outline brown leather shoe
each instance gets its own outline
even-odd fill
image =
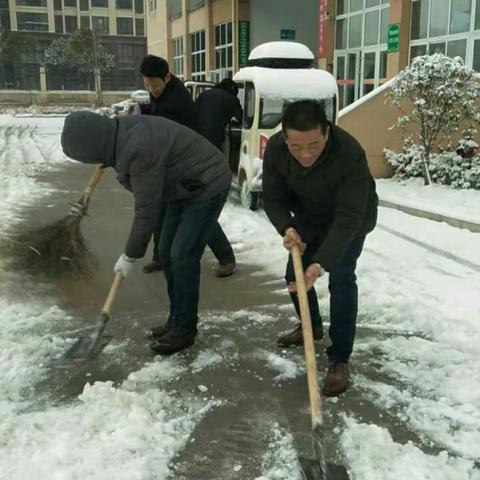
[[[216,271],[216,276],[219,277],[226,277],[230,276],[235,272],[236,268],[236,262],[232,262],[230,263],[222,265],[220,263]]]
[[[284,347],[299,346],[303,345],[303,337],[301,324],[299,324],[294,330],[288,333],[283,335],[278,338],[277,343],[280,347]],[[321,340],[323,337],[323,327],[320,327],[313,330],[313,336],[314,340]]]
[[[153,327],[145,331],[145,335],[147,339],[154,340],[158,339],[161,337],[168,331],[168,327],[165,323],[164,325]]]
[[[324,381],[323,392],[324,395],[330,397],[338,396],[349,388],[349,369],[348,364],[339,362],[332,361],[329,367]]]

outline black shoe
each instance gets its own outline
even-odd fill
[[[163,270],[163,267],[161,263],[157,261],[152,261],[144,266],[143,268],[143,272],[146,273],[150,273]]]
[[[347,390],[350,384],[349,377],[349,368],[347,363],[335,361],[331,361],[328,368],[323,387],[323,395],[330,397],[334,397],[339,395]]]
[[[169,328],[165,334],[158,339],[152,341],[149,345],[152,350],[156,353],[165,355],[169,355],[189,347],[193,345],[196,332],[191,332],[186,334],[180,333],[176,328]]]
[[[279,337],[277,341],[277,344],[282,347],[299,346],[303,345],[303,338],[302,327],[300,323],[294,330],[290,332]],[[323,337],[323,327],[321,326],[313,329],[313,340],[321,340]]]
[[[149,328],[151,329],[146,330],[145,335],[147,339],[154,340],[158,339],[161,337],[168,331],[168,328],[166,324],[165,325]]]
[[[216,276],[219,277],[226,277],[230,276],[234,273],[236,269],[236,265],[235,261],[230,263],[224,264],[225,265],[219,264],[219,265],[216,271]]]

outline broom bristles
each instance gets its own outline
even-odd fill
[[[33,274],[40,274],[48,276],[59,276],[66,274],[88,276],[96,263],[95,258],[88,248],[80,230],[80,222],[84,215],[75,215],[71,214],[51,225],[42,227],[9,238],[7,242],[7,251],[11,253],[10,265],[14,268]]]

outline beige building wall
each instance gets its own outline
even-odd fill
[[[169,58],[170,50],[171,28],[171,22],[168,21],[167,12],[167,0],[157,0],[157,8],[155,12],[150,12],[147,16],[147,47],[148,53],[168,59]]]
[[[361,103],[351,110],[347,112],[338,119],[338,125],[351,134],[357,139],[365,150],[367,155],[369,166],[373,176],[377,178],[385,178],[392,176],[392,170],[385,158],[383,150],[385,148],[400,152],[402,148],[402,134],[400,129],[389,129],[393,124],[401,113],[398,108],[385,102],[388,89],[384,89],[379,93],[374,95],[366,101]]]

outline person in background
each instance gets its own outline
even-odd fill
[[[164,59],[154,55],[146,55],[142,61],[140,68],[145,87],[150,93],[150,104],[141,106],[141,113],[147,115],[161,116],[190,128],[195,131],[200,133],[200,124],[196,108],[189,92],[180,79],[179,79],[169,71],[169,63]],[[212,242],[209,241],[209,245],[219,263],[217,270],[217,276],[227,276],[233,274],[235,269],[235,260],[232,249],[219,223],[217,221],[212,233]],[[160,217],[153,236],[154,240],[153,255],[152,261],[143,267],[143,272],[148,273],[162,270],[164,260],[159,255],[159,244],[161,240],[163,217]],[[233,255],[233,269],[231,268],[232,262]]]
[[[170,303],[170,311],[166,324],[150,329],[151,347],[156,353],[170,354],[191,346],[197,333],[201,257],[226,200],[231,182],[231,172],[221,152],[201,135],[188,128],[164,118],[140,115],[112,118],[89,112],[75,112],[66,117],[61,139],[63,151],[70,158],[86,163],[101,163],[116,170],[119,183],[133,193],[135,209],[134,219],[125,248],[114,266],[114,272],[120,272],[124,278],[129,274],[136,259],[144,256],[161,212],[165,212],[162,229],[161,256],[167,259],[164,269]]]
[[[200,132],[214,145],[222,152],[225,139],[225,132],[232,118],[234,118],[241,123],[243,114],[241,105],[237,97],[238,91],[238,87],[233,80],[227,78],[216,84],[213,88],[206,90],[198,96],[195,104],[200,126]],[[209,241],[209,246],[212,250],[219,261],[219,266],[217,272],[217,277],[225,277],[234,273],[236,267],[236,263],[234,253],[230,243],[221,227],[216,229]]]
[[[355,270],[367,234],[376,224],[378,199],[373,178],[369,170],[364,150],[351,135],[328,121],[321,105],[312,99],[290,103],[282,115],[282,131],[271,137],[265,151],[263,165],[263,191],[265,212],[274,226],[283,238],[283,245],[288,251],[296,244],[303,253],[302,257],[314,338],[319,341],[324,335],[316,292],[313,286],[316,280],[328,271],[329,277],[330,305],[330,326],[329,333],[331,344],[327,349],[329,364],[323,387],[324,395],[335,396],[346,390],[349,384],[349,359],[352,352],[356,327],[358,297]],[[286,281],[296,312],[300,316],[292,259],[290,254],[286,270]],[[302,328],[300,323],[294,330],[280,337],[277,343],[283,347],[303,345]]]

